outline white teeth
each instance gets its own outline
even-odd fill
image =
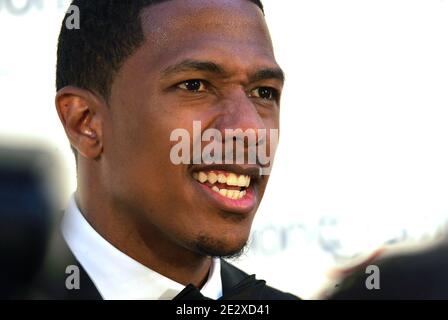
[[[218,182],[224,184],[228,183],[227,182],[227,177],[223,174],[219,174],[218,177]]]
[[[224,189],[222,189],[218,191],[220,195],[228,198],[234,200],[239,200],[245,197],[247,193],[246,191],[230,190]],[[213,190],[214,190],[216,191],[217,190],[213,188]]]
[[[247,179],[246,179],[247,177],[242,175],[240,177],[239,175],[238,182],[238,186],[241,187],[245,187],[247,183]]]
[[[238,178],[236,174],[232,173],[230,173],[227,178],[227,185],[232,186],[238,186]]]
[[[218,183],[222,184],[226,184],[229,186],[236,186],[244,188],[248,188],[250,186],[251,180],[250,176],[242,175],[238,175],[234,173],[228,173],[227,176],[223,173],[219,173],[211,172],[207,173],[200,171],[202,172],[193,172],[193,178],[201,183],[205,183],[208,181],[211,185]]]
[[[211,184],[215,184],[218,180],[218,176],[215,173],[211,172],[213,173],[209,173],[208,176],[208,180]]]
[[[243,198],[247,195],[247,191],[245,190],[241,191],[237,190],[219,189],[217,186],[213,186],[211,189],[215,192],[220,194],[221,196],[234,200],[239,200]],[[200,172],[195,179],[199,180],[204,180],[204,176],[202,176]]]
[[[206,174],[203,172],[199,172],[198,178],[199,180],[199,182],[204,183],[206,182],[208,178],[207,174]]]
[[[251,182],[251,177],[243,175],[238,175],[234,173],[228,173],[228,174],[212,172],[207,173],[200,171],[202,172],[195,172],[192,174],[193,178],[203,184],[207,182],[215,186],[211,186],[211,188],[214,192],[218,193],[222,196],[234,200],[239,200],[243,198],[247,195],[247,190],[239,191],[241,190],[236,190],[220,189],[216,184],[217,182],[221,184],[226,184],[230,186],[244,187],[248,188]]]

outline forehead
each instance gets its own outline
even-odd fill
[[[157,63],[157,67],[163,68],[183,59],[200,59],[217,62],[229,66],[233,65],[268,64],[273,65],[275,61],[270,35],[261,10],[254,4],[247,0],[175,0],[165,2],[145,8],[142,13],[142,23],[146,41],[140,51],[145,57],[147,64],[154,66],[151,62]]]

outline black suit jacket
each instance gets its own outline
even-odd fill
[[[89,276],[76,259],[58,231],[53,240],[51,246],[44,264],[41,271],[25,296],[26,299],[61,300],[101,300],[102,298]],[[248,276],[247,274],[224,260],[221,260],[221,275],[224,295]],[[295,295],[285,293],[265,285],[262,289],[257,291],[256,299],[263,300],[299,300]],[[78,266],[80,273],[80,288],[77,290],[68,290],[66,287],[66,279],[70,275],[66,273],[67,266]]]

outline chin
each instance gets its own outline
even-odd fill
[[[237,258],[243,254],[247,245],[248,237],[243,238],[239,239],[228,239],[216,237],[205,235],[200,235],[196,240],[194,246],[197,252],[205,256],[219,257],[228,258]]]

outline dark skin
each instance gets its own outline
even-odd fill
[[[85,217],[98,233],[124,253],[153,270],[184,285],[191,284],[200,286],[208,276],[212,255],[226,256],[239,252],[247,242],[254,216],[265,190],[268,176],[254,178],[257,206],[248,212],[228,212],[218,207],[200,192],[192,176],[195,166],[171,164],[169,155],[174,143],[169,138],[173,129],[184,128],[192,133],[192,121],[202,121],[202,130],[213,128],[223,131],[227,129],[279,129],[279,103],[283,82],[281,70],[276,62],[269,33],[262,12],[253,4],[245,0],[224,1],[220,0],[185,0],[166,2],[143,9],[142,16],[145,41],[123,64],[113,83],[110,96],[106,99],[92,91],[71,87],[64,88],[57,93],[56,102],[58,112],[70,141],[78,153],[78,187],[76,195],[77,202]],[[249,171],[257,167],[248,165],[241,168]]]

